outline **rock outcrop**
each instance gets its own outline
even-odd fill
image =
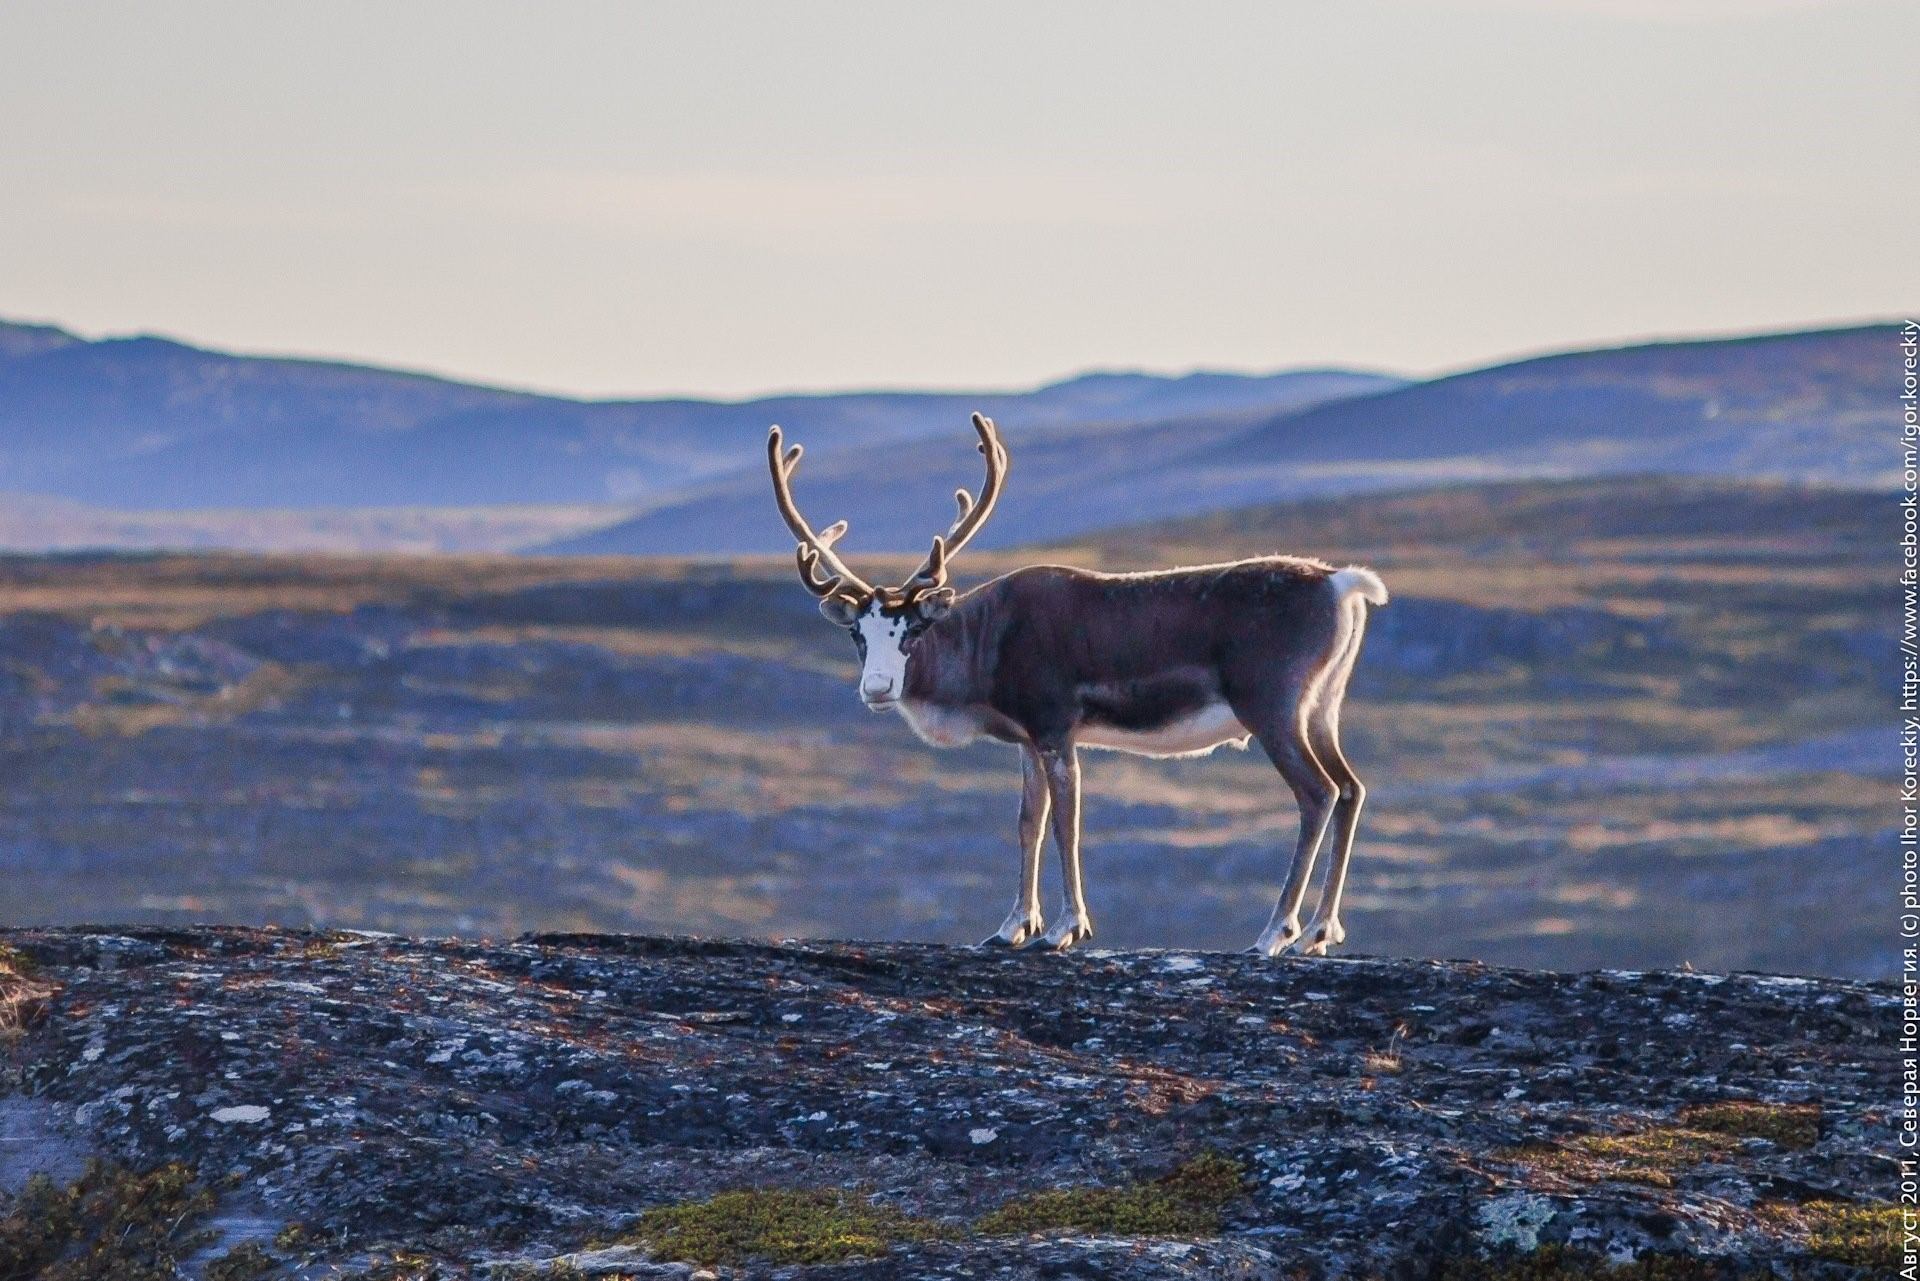
[[[1746,975],[1523,972],[1471,964],[1358,959],[1272,962],[1227,954],[1089,952],[1060,956],[896,944],[731,942],[615,936],[533,936],[505,944],[207,927],[181,930],[46,929],[0,933],[0,1257],[49,1258],[72,1245],[22,1243],[23,1208],[77,1177],[88,1155],[135,1173],[177,1163],[206,1195],[175,1248],[184,1273],[219,1277],[531,1275],[933,1277],[1468,1277],[1520,1266],[1530,1278],[1623,1269],[1643,1276],[1862,1275],[1899,1257],[1893,1174],[1896,993],[1887,985]]]

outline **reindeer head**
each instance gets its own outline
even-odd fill
[[[780,427],[771,428],[767,448],[777,506],[797,540],[796,557],[802,581],[819,598],[822,615],[851,632],[862,657],[861,696],[870,708],[883,709],[898,703],[905,691],[907,658],[922,635],[951,609],[956,594],[948,584],[947,563],[985,523],[998,499],[1009,460],[992,421],[977,413],[971,418],[986,462],[986,478],[978,501],[965,489],[956,490],[957,517],[947,532],[934,538],[928,559],[899,587],[873,587],[853,573],[831,550],[849,528],[843,519],[816,534],[799,511],[790,491],[790,479],[804,451],[799,444],[784,449]]]

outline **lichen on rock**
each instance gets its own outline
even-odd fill
[[[1893,990],[1885,984],[1682,974],[1557,974],[1425,961],[1282,961],[1193,953],[1012,954],[907,944],[785,943],[558,935],[495,943],[243,929],[1,931],[0,1002],[34,984],[35,1015],[0,1045],[12,1121],[67,1136],[133,1181],[168,1174],[199,1199],[179,1229],[209,1238],[148,1241],[150,1261],[195,1277],[591,1275],[913,1277],[1494,1277],[1738,1278],[1765,1271],[1864,1276],[1887,1259]],[[0,1144],[0,1221],[26,1204],[25,1175]],[[67,1182],[46,1180],[30,1196],[66,1195]]]

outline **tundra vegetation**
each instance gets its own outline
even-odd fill
[[[900,724],[859,707],[852,649],[823,630],[786,557],[721,564],[609,559],[191,556],[0,558],[0,823],[10,922],[239,920],[502,936],[533,928],[976,941],[1013,879],[1018,757],[994,744],[934,754]],[[960,570],[981,577],[1040,558],[1116,570],[1287,550],[1374,565],[1396,594],[1372,620],[1345,717],[1346,752],[1374,788],[1346,899],[1369,952],[1561,967],[1667,965],[1862,975],[1894,972],[1872,895],[1892,857],[1890,543],[1877,495],[1753,482],[1635,479],[1482,486],[1257,509],[1005,557],[973,550]],[[1191,762],[1091,754],[1085,764],[1088,895],[1106,946],[1240,947],[1259,930],[1279,890],[1296,819],[1258,754],[1225,751]]]

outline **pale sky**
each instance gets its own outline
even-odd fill
[[[239,350],[339,356],[579,394],[740,394],[798,387],[1023,385],[1090,367],[1267,369],[1329,362],[1424,373],[1585,342],[1891,317],[1920,307],[1920,7],[1909,0],[1421,0],[1417,2],[825,4],[170,3],[17,0],[0,7],[0,317],[54,321],[91,336],[142,330]]]

